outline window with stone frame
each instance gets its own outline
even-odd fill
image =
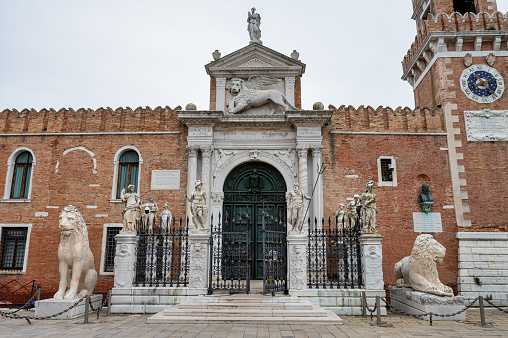
[[[31,152],[25,151],[17,155],[14,166],[12,181],[11,186],[10,199],[24,199],[28,198],[30,187],[32,168],[32,162],[33,160]]]
[[[390,186],[394,187],[397,186],[397,171],[395,158],[392,156],[381,156],[377,159],[378,169],[378,186]]]
[[[5,271],[16,271],[20,272],[25,270],[26,256],[26,252],[28,244],[27,240],[28,238],[28,231],[29,227],[25,226],[4,226],[0,228],[0,270]]]
[[[116,242],[115,237],[122,229],[122,224],[105,224],[103,234],[103,242],[101,262],[100,271],[101,274],[112,274],[114,271],[114,260],[116,252]]]
[[[392,163],[391,159],[381,159],[381,167],[382,181],[385,182],[389,182],[393,181],[392,168]]]
[[[134,190],[136,193],[138,189],[139,161],[139,156],[137,152],[132,150],[128,150],[123,153],[120,157],[118,167],[118,180],[117,193],[116,198],[120,198],[121,192],[124,188],[127,192],[127,187],[131,184],[135,186]]]

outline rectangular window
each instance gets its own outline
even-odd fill
[[[15,199],[20,198],[28,198],[29,186],[31,171],[31,163],[26,164],[24,163],[16,163],[15,165],[14,174],[11,191],[11,198]]]
[[[104,224],[103,233],[102,248],[102,252],[100,264],[100,275],[113,275],[114,271],[114,260],[116,252],[116,243],[115,236],[121,231],[123,227],[121,223],[108,223]]]
[[[0,259],[0,269],[3,270],[22,271],[24,267],[25,257],[25,252],[27,244],[27,239],[28,227],[2,227],[1,230]]]
[[[391,159],[381,159],[381,167],[382,181],[386,182],[390,182],[393,181],[392,171],[393,171],[392,163]]]

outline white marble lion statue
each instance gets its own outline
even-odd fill
[[[262,88],[272,84],[276,83],[280,80],[267,77],[255,76],[251,76],[248,81],[255,89],[251,89],[246,86],[244,80],[239,78],[232,78],[230,82],[227,86],[227,90],[234,96],[234,107],[228,107],[228,113],[233,114],[239,113],[254,107],[261,106],[265,104],[269,105],[271,114],[279,113],[283,113],[287,110],[298,110],[294,106],[290,104],[282,93],[274,89],[263,90],[259,88]]]
[[[59,218],[59,227],[61,231],[61,240],[58,248],[59,270],[60,278],[59,289],[54,296],[55,299],[77,299],[87,295],[92,295],[97,281],[97,273],[94,266],[94,258],[89,246],[87,228],[82,216],[76,208],[71,205],[69,205],[62,209]]]
[[[395,265],[395,277],[397,281],[396,285],[399,287],[409,287],[417,291],[442,296],[453,296],[453,291],[450,287],[443,284],[439,279],[436,262],[442,263],[446,251],[445,247],[436,241],[431,234],[425,234],[417,236],[410,256],[404,258]]]

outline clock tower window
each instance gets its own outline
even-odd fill
[[[476,14],[477,14],[476,7],[476,0],[453,0],[453,5],[455,13],[456,12],[458,12],[463,15],[469,12]]]

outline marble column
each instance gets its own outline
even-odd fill
[[[131,288],[136,274],[135,265],[137,257],[136,250],[139,238],[135,232],[121,232],[115,236],[116,244],[116,250],[114,262],[114,288]]]
[[[189,152],[188,159],[188,173],[186,193],[189,197],[193,193],[197,175],[197,165],[198,147],[192,146],[186,146]],[[189,229],[193,229],[194,225],[192,222],[192,218],[190,208],[190,202],[186,201],[186,215],[189,219]]]
[[[308,195],[309,194],[308,183],[307,163],[308,147],[297,147],[298,159],[298,168],[299,172],[298,173],[299,185],[303,192]],[[304,217],[307,218],[303,220],[303,229],[305,232],[308,227],[308,221],[309,213]],[[307,210],[308,201],[304,199],[304,210]],[[293,188],[289,188],[290,190]]]
[[[313,166],[312,164],[313,176],[314,182],[312,182],[312,187],[313,189],[315,184],[315,189],[312,202],[313,204],[313,217],[317,218],[319,226],[320,227],[322,226],[323,210],[323,184],[322,175],[319,175],[318,171],[322,169],[322,146],[317,147],[312,147]]]
[[[199,232],[195,233],[191,232],[189,234],[189,245],[190,249],[189,254],[189,286],[188,295],[199,295],[206,294],[207,292],[209,274],[208,267],[208,256],[210,236],[209,231],[205,232]]]
[[[226,84],[226,78],[216,78],[215,83],[216,81],[216,110],[218,111],[222,111],[226,112],[225,106],[226,94],[225,90]]]
[[[383,298],[386,297],[386,293],[384,289],[384,284],[382,264],[382,246],[381,242],[383,238],[381,235],[375,234],[362,234],[360,238],[360,244],[362,247],[362,253],[361,262],[364,269],[363,276],[364,283],[367,302],[367,306],[372,309],[375,305],[375,297],[379,296]],[[381,306],[381,314],[386,316],[386,308]]]
[[[295,102],[295,77],[285,77],[285,96],[289,103],[294,106]]]
[[[293,296],[305,296],[307,288],[307,245],[308,239],[306,234],[292,234],[287,237],[288,251],[288,256],[289,260],[288,264],[289,270],[289,293]]]

